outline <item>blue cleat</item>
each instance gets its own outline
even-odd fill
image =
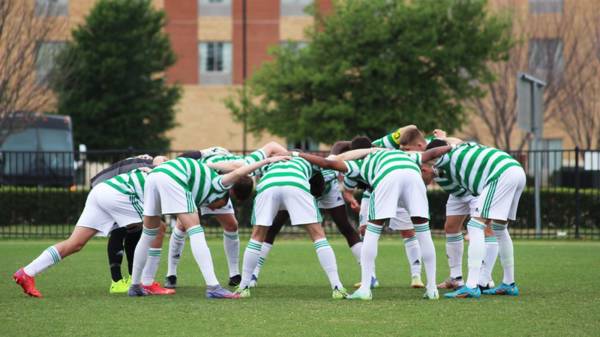
[[[484,290],[482,293],[485,295],[499,295],[518,296],[519,294],[519,290],[515,283],[508,285],[504,283],[503,283],[498,286],[490,289]]]
[[[236,293],[234,293],[224,288],[219,285],[216,286],[208,287],[207,286],[206,293],[206,298],[211,299],[239,299],[240,295]]]
[[[449,298],[478,298],[481,296],[481,292],[479,288],[480,287],[470,288],[469,288],[465,285],[458,289],[458,290],[451,292],[445,294],[444,297]]]
[[[133,284],[129,287],[128,292],[128,296],[133,297],[143,296],[147,296],[149,294],[148,293],[143,287],[141,284]]]

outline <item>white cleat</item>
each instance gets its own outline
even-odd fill
[[[424,299],[433,300],[438,300],[439,298],[439,293],[437,289],[430,289],[425,292],[423,296]]]

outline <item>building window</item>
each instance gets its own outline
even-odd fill
[[[302,16],[307,15],[305,8],[314,2],[311,0],[281,0],[281,16]]]
[[[198,16],[231,16],[231,0],[198,0]]]
[[[305,151],[318,151],[319,149],[319,143],[309,138],[308,138],[298,141],[288,141],[288,145],[287,143],[289,149],[297,149]]]
[[[563,44],[561,39],[530,39],[529,44],[529,68],[531,72],[542,79],[547,80],[554,78],[559,78],[562,76],[564,68],[563,51]]]
[[[35,0],[35,14],[38,16],[67,16],[68,12],[69,0]]]
[[[296,41],[289,40],[285,41],[281,41],[280,43],[280,48],[285,48],[297,51],[305,48],[308,46],[308,42],[304,41]]]
[[[46,84],[49,76],[54,67],[56,57],[59,53],[65,46],[65,42],[59,41],[46,41],[38,43],[36,55],[36,80],[38,84]]]
[[[533,14],[554,13],[562,13],[563,9],[563,0],[529,0],[529,13]]]
[[[232,83],[232,47],[230,42],[199,42],[200,74],[200,84],[211,85],[217,85],[222,84],[226,85]]]

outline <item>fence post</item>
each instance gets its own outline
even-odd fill
[[[580,240],[580,225],[581,215],[580,194],[580,173],[579,160],[580,150],[578,146],[576,146],[575,151],[575,214],[575,238]]]

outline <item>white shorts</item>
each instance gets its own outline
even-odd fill
[[[446,216],[471,215],[475,214],[475,212],[477,205],[477,197],[471,195],[467,195],[460,197],[450,195],[447,202],[446,207]]]
[[[371,195],[369,207],[369,220],[391,219],[396,216],[398,207],[406,209],[410,217],[419,217],[429,219],[428,199],[426,193],[426,188],[420,174],[410,169],[400,169],[388,173],[379,183]]]
[[[317,197],[318,207],[322,209],[330,209],[345,205],[345,202],[342,196],[337,179],[330,182],[330,189],[324,194],[318,199]]]
[[[477,198],[477,204],[474,216],[486,219],[499,220],[503,221],[510,220],[515,220],[519,201],[521,195],[526,183],[526,178],[524,170],[518,166],[514,166],[509,168],[497,179],[487,184],[484,188],[481,194]]]
[[[105,236],[109,234],[111,230],[120,227],[124,227],[128,225],[142,222],[143,203],[136,197],[123,194],[106,184],[98,184],[89,192],[83,211],[78,220],[76,226],[91,228],[97,230],[99,234]]]
[[[301,225],[318,223],[322,223],[322,218],[318,208],[316,200],[310,193],[298,188],[289,186],[275,186],[264,190],[256,196],[254,204],[251,222],[254,225],[271,226],[276,215],[281,210],[287,210],[289,214],[292,225]]]
[[[409,230],[414,228],[411,218],[407,210],[399,207],[397,210],[396,217],[390,218],[389,223],[389,228],[392,230]]]
[[[196,213],[197,209],[191,192],[179,184],[165,173],[159,172],[153,172],[147,176],[144,189],[144,215],[149,216],[159,216],[165,214],[173,214]]]
[[[201,214],[204,215],[208,215],[229,214],[235,214],[235,212],[232,204],[231,199],[229,199],[227,204],[221,208],[212,210],[209,207],[203,206],[200,209]]]
[[[366,225],[369,219],[368,220],[370,198],[368,197],[363,197],[361,200],[360,206],[359,219],[359,226],[362,225]]]

